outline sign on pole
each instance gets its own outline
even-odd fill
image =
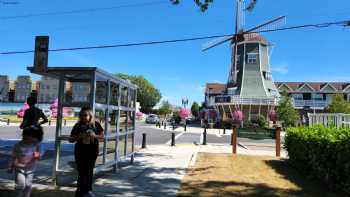
[[[37,72],[46,72],[48,65],[48,58],[49,40],[49,36],[36,36],[35,41],[35,45],[34,64],[34,70]]]

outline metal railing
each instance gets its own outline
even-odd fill
[[[297,108],[309,107],[314,108],[323,108],[327,107],[330,103],[332,101],[318,100],[297,100],[293,99],[292,101],[293,105]]]
[[[316,114],[308,113],[309,122],[309,126],[318,125],[322,125],[326,127],[334,127],[341,128],[345,127],[346,128],[350,128],[350,114],[336,113],[322,113]]]
[[[242,98],[239,96],[226,95],[222,95],[220,96],[216,96],[215,99],[215,103],[218,104],[223,104],[227,103],[229,104],[246,105],[277,105],[278,103],[278,99],[274,97],[268,98]]]

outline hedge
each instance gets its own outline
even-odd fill
[[[346,196],[350,196],[350,129],[326,128],[322,126],[316,126],[312,127],[299,127],[287,129],[285,140],[285,147],[288,153],[290,163],[299,170],[311,176],[319,179],[325,182],[332,189],[346,194]]]

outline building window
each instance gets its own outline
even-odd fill
[[[236,58],[236,63],[239,64],[240,64],[240,61],[241,55],[237,55]]]
[[[263,75],[265,80],[271,80],[272,76],[270,72],[263,71]]]
[[[303,100],[303,94],[293,94],[292,96],[294,100]]]
[[[323,94],[313,94],[313,100],[323,100]]]
[[[247,56],[247,63],[250,64],[256,64],[257,62],[257,58],[258,54],[256,53],[248,53]]]

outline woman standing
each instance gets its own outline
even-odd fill
[[[74,152],[77,169],[78,173],[77,188],[75,196],[76,197],[94,196],[92,192],[93,175],[93,171],[95,164],[99,151],[99,139],[103,139],[104,135],[102,126],[98,122],[94,121],[93,112],[89,107],[83,107],[80,112],[79,117],[79,121],[74,126],[71,132],[71,137],[70,142],[76,142]]]

